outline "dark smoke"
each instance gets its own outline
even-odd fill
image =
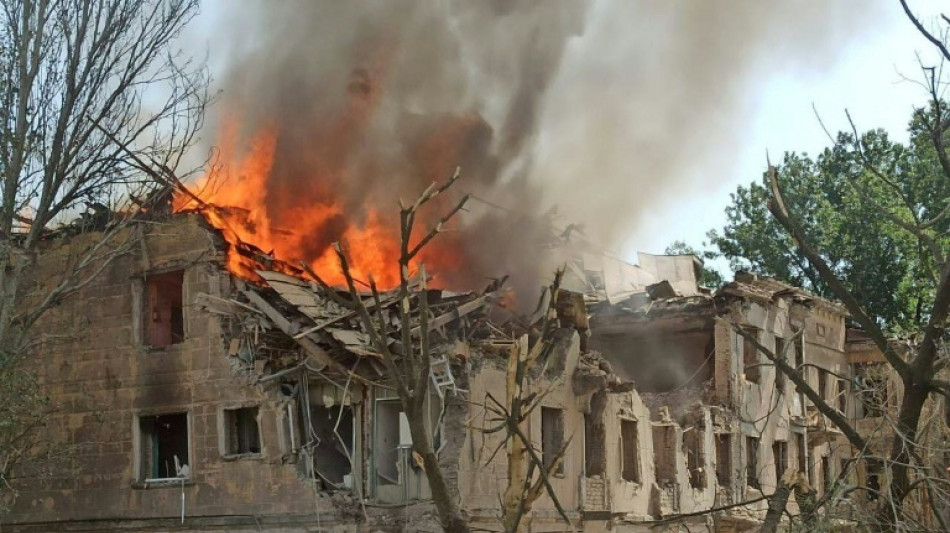
[[[226,12],[214,34],[223,36],[231,51],[220,80],[225,93],[218,111],[223,117],[239,111],[243,135],[272,127],[279,135],[267,198],[261,201],[281,227],[294,228],[293,219],[281,220],[283,207],[302,201],[324,203],[343,195],[346,213],[328,221],[321,235],[300,240],[302,249],[317,255],[350,223],[359,223],[368,204],[395,214],[398,199],[410,200],[432,181],[443,180],[459,165],[464,176],[453,195],[469,192],[504,209],[474,200],[460,232],[444,235],[440,246],[455,248],[458,268],[436,273],[447,285],[474,288],[490,275],[513,274],[518,292],[533,293],[553,267],[549,250],[551,207],[558,206],[564,217],[556,220],[560,232],[571,222],[583,223],[590,238],[609,248],[634,231],[638,217],[681,195],[703,193],[686,179],[703,166],[708,180],[720,179],[715,165],[724,165],[742,136],[736,127],[754,107],[750,90],[773,73],[828,68],[849,36],[870,28],[867,2],[651,2],[485,1],[301,1],[229,2],[217,6]],[[451,197],[438,205],[444,209],[453,203]]]

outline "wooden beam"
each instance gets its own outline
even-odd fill
[[[289,336],[293,337],[292,331],[294,329],[290,321],[285,317],[256,292],[250,289],[240,288],[241,292],[280,329]],[[307,337],[295,338],[295,340],[307,353],[307,354],[328,368],[343,375],[349,375],[350,371],[331,357],[328,352]]]

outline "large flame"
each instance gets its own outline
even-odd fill
[[[291,267],[304,262],[329,284],[343,285],[345,281],[333,243],[340,242],[345,247],[352,277],[365,282],[372,278],[382,290],[394,287],[399,282],[398,263],[400,251],[400,235],[397,200],[400,195],[393,191],[391,207],[387,212],[369,203],[348,201],[334,187],[347,182],[346,172],[332,162],[314,161],[313,173],[293,183],[278,184],[274,174],[280,133],[273,128],[265,128],[252,135],[248,141],[239,142],[239,121],[225,120],[220,128],[218,146],[220,163],[191,187],[192,195],[180,193],[174,197],[175,212],[198,211],[215,227],[219,229],[229,244],[228,269],[243,279],[258,280],[254,270],[261,267],[247,252],[249,244]],[[445,235],[441,242],[427,247],[413,266],[422,261],[438,280],[438,271],[459,268],[459,254],[454,251],[457,240]],[[422,214],[416,232],[428,231],[426,220],[431,221],[432,215]],[[439,202],[435,209],[444,208],[445,202]]]

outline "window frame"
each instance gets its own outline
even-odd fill
[[[135,334],[139,341],[139,345],[147,352],[162,352],[179,346],[187,340],[187,319],[185,315],[186,301],[186,285],[187,271],[183,266],[150,271],[143,274],[136,279],[133,288],[133,299],[136,307],[134,324]],[[170,342],[166,344],[153,344],[153,329],[154,318],[157,311],[153,307],[152,287],[157,283],[156,278],[168,278],[173,275],[180,275],[180,324],[181,328],[177,337],[174,330],[169,332]],[[169,328],[178,329],[172,326],[176,315],[171,311],[168,318]]]
[[[772,445],[773,462],[775,470],[776,484],[776,488],[780,484],[782,477],[788,468],[788,444],[787,440],[774,439]]]
[[[195,454],[193,437],[193,416],[191,411],[187,409],[169,409],[157,411],[141,411],[133,414],[133,486],[145,487],[151,484],[188,483],[193,482],[195,475],[195,467],[193,459]],[[145,463],[145,456],[146,436],[142,429],[142,424],[145,419],[173,415],[185,415],[186,442],[187,456],[185,461],[180,460],[182,465],[188,465],[188,475],[184,477],[150,477],[147,473],[149,467]]]
[[[232,460],[263,457],[265,450],[262,428],[262,410],[260,404],[252,403],[221,406],[218,410],[218,431],[219,453],[222,459],[228,460]],[[242,411],[252,409],[256,410],[254,417],[257,430],[257,441],[259,452],[232,452],[230,447],[232,435],[231,434],[231,416],[236,416],[238,411]]]
[[[742,340],[742,375],[744,380],[749,383],[757,384],[761,384],[762,376],[762,358],[760,353],[753,342],[744,336],[739,336]],[[753,337],[757,342],[762,343],[761,329],[753,326],[745,326],[742,331],[747,335]]]
[[[565,445],[566,415],[565,409],[559,407],[549,406],[541,406],[540,411],[541,421],[540,425],[542,449],[542,460],[546,469],[548,469],[557,455]],[[565,465],[567,461],[567,454],[566,449],[564,454],[557,469],[549,473],[554,476],[562,478],[565,474]],[[545,438],[549,430],[555,432],[551,439]],[[553,449],[549,449],[549,445],[553,446]],[[551,427],[551,422],[556,421]]]
[[[760,437],[748,435],[745,436],[746,451],[746,484],[748,488],[761,490],[761,481],[759,477],[759,462],[760,457],[759,450],[761,443]]]
[[[642,484],[641,452],[640,447],[639,420],[627,417],[620,417],[620,434],[618,439],[620,446],[620,477],[623,482]],[[623,429],[626,427],[632,427],[633,445],[633,449],[630,453],[634,456],[631,465],[632,477],[627,477],[627,462],[628,455],[624,437],[628,432]]]
[[[732,465],[733,461],[732,452],[732,433],[716,433],[714,445],[716,456],[716,481],[718,487],[730,487],[732,484]]]

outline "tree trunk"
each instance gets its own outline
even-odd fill
[[[760,533],[775,533],[785,511],[792,488],[790,481],[788,478],[790,469],[786,474],[779,482],[778,486],[773,494],[769,496],[768,502],[768,508]]]
[[[805,476],[800,474],[795,485],[795,496],[802,522],[807,531],[815,530],[818,517],[818,510],[817,491],[809,485]]]
[[[910,466],[912,462],[912,448],[916,446],[918,428],[923,406],[928,397],[929,386],[916,383],[917,377],[913,374],[911,379],[906,381],[900,410],[898,416],[890,455],[891,481],[888,492],[890,499],[880,510],[880,523],[885,524],[889,530],[897,529],[898,524],[903,521],[903,502],[910,490]]]
[[[438,457],[433,448],[429,429],[426,423],[427,417],[424,399],[411,398],[406,412],[413,444],[413,449],[422,459],[427,480],[432,494],[433,502],[437,510],[442,527],[446,533],[469,533],[469,526],[462,516],[456,502],[455,491],[450,490],[442,472]]]
[[[515,533],[519,531],[524,512],[523,506],[524,487],[526,483],[526,462],[527,452],[521,440],[517,438],[509,438],[507,454],[508,464],[508,483],[502,500],[503,525],[505,533]]]
[[[509,426],[506,431],[507,448],[507,469],[508,479],[502,502],[503,524],[505,533],[517,533],[521,528],[521,524],[525,514],[525,506],[529,503],[524,501],[527,478],[527,465],[528,453],[523,441],[515,436],[517,428],[512,426],[517,424],[521,416],[522,373],[524,369],[523,361],[528,342],[524,338],[509,351],[508,365],[506,371],[506,406],[508,410],[508,418],[506,422]]]

